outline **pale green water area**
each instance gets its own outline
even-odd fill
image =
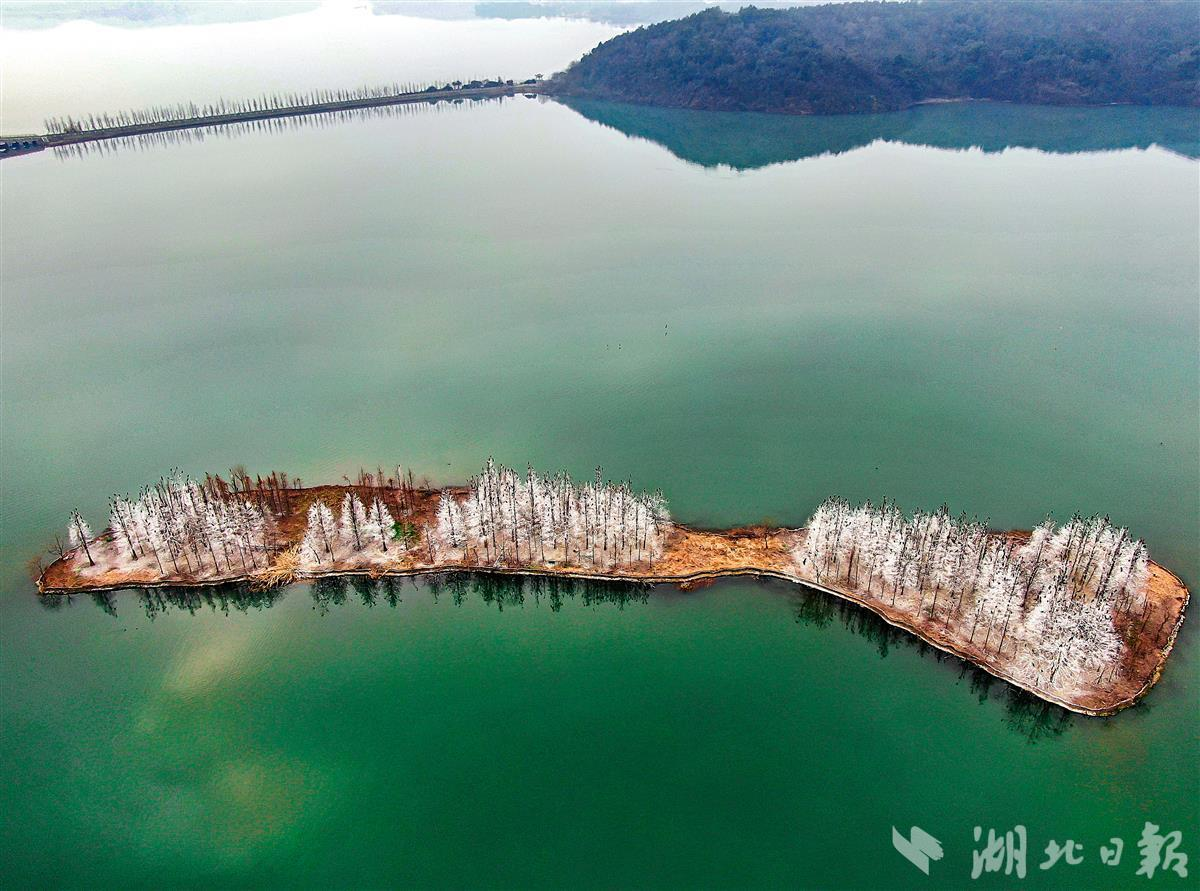
[[[970,887],[974,828],[1028,827],[1028,886],[1185,887],[1176,876],[1135,877],[1143,822],[1181,831],[1193,876],[1200,867],[1200,693],[1195,616],[1187,623],[1163,680],[1141,706],[1108,721],[1014,706],[1000,683],[982,696],[968,673],[788,585],[730,581],[695,592],[581,593],[558,600],[533,590],[283,590],[273,601],[155,610],[134,591],[113,597],[114,616],[83,596],[54,610],[39,604],[24,569],[76,507],[101,526],[109,494],[131,492],[166,470],[285,469],[313,482],[399,461],[436,481],[461,481],[487,458],[586,475],[593,467],[666,492],[677,518],[695,524],[802,523],[822,496],[893,497],[910,509],[946,503],[1011,528],[1077,512],[1110,512],[1191,586],[1200,578],[1197,112],[1165,109],[1061,110],[954,106],[849,122],[702,114],[521,99],[61,159],[48,152],[3,162],[0,658],[0,883],[5,887]],[[927,879],[892,848],[891,829],[915,825],[941,840],[947,854]],[[1039,871],[1047,841],[1083,844],[1084,863]],[[1098,846],[1124,838],[1122,864],[1101,866]],[[1004,876],[984,875],[978,886],[1013,887]]]

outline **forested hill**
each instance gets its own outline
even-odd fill
[[[1200,106],[1200,3],[1190,0],[1099,2],[1080,0],[931,0],[924,2],[865,2],[770,10],[747,7],[734,14],[715,9],[622,34],[602,44],[551,80],[550,89],[563,94],[673,107],[825,114],[893,110],[931,99],[970,98],[1067,105],[1123,103]]]

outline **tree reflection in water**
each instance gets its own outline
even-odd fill
[[[921,658],[932,655],[936,662],[957,669],[959,680],[967,679],[967,688],[983,704],[992,699],[994,690],[1002,691],[1005,727],[1035,743],[1061,736],[1074,722],[1076,715],[1005,683],[970,663],[942,651],[889,624],[868,609],[824,592],[773,580],[763,580],[761,586],[790,599],[796,623],[825,629],[836,621],[852,633],[873,643],[881,658],[886,658],[895,646],[915,648]],[[622,610],[630,603],[646,604],[653,592],[679,594],[674,586],[651,586],[634,582],[515,575],[466,571],[441,573],[409,579],[415,590],[427,590],[436,602],[445,596],[456,606],[461,606],[473,596],[498,611],[531,603],[538,608],[544,601],[553,612],[558,612],[566,600],[576,600],[584,606],[610,605]],[[286,589],[255,590],[245,585],[233,585],[131,589],[150,620],[174,610],[194,615],[204,609],[226,614],[271,608],[286,596]],[[309,587],[314,609],[322,616],[354,599],[369,609],[382,604],[395,608],[402,600],[403,578],[350,575],[314,580]],[[118,616],[118,592],[92,592],[88,598],[107,615]],[[74,601],[70,595],[44,595],[38,599],[46,610],[58,610]]]
[[[1030,744],[1060,736],[1075,722],[1075,714],[1007,683],[971,663],[943,651],[888,623],[872,611],[817,589],[803,588],[791,595],[796,623],[822,628],[827,627],[836,619],[848,630],[874,643],[881,658],[886,658],[891,648],[897,646],[915,648],[921,659],[931,654],[936,662],[957,668],[959,680],[967,679],[969,689],[982,705],[991,699],[993,690],[999,690],[1004,698],[1005,726],[1025,737]]]

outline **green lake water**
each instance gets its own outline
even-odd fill
[[[1028,827],[1029,886],[1134,886],[1142,824],[1176,830],[1200,870],[1200,685],[1193,618],[1161,682],[1141,706],[1108,721],[1014,705],[1000,684],[980,691],[969,673],[793,587],[736,580],[686,594],[663,587],[626,599],[613,592],[434,591],[407,583],[394,591],[286,589],[271,604],[155,610],[130,591],[103,610],[85,596],[52,609],[38,602],[24,569],[77,507],[99,527],[111,492],[129,493],[166,470],[284,469],[314,483],[398,461],[437,482],[463,480],[487,458],[586,475],[594,468],[666,492],[677,519],[694,524],[802,523],[823,496],[894,497],[911,510],[947,503],[1006,528],[1101,511],[1146,538],[1152,555],[1192,585],[1200,578],[1197,112],[1174,110],[1060,110],[956,106],[840,122],[703,114],[520,99],[69,158],[44,153],[3,163],[0,644],[0,881],[5,886],[706,887],[971,885],[972,829]],[[890,830],[916,824],[941,840],[947,854],[927,879],[893,850]],[[1084,864],[1038,870],[1050,838],[1083,844]],[[1124,862],[1102,867],[1097,847],[1123,836]]]

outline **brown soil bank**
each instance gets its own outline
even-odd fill
[[[419,529],[426,524],[432,525],[440,491],[425,489],[398,490],[360,486],[321,486],[288,490],[283,509],[275,512],[272,550],[264,566],[249,572],[226,574],[162,573],[147,565],[90,572],[81,556],[71,551],[44,570],[37,581],[39,592],[49,595],[125,588],[199,586],[244,582],[254,586],[269,586],[333,575],[410,576],[457,570],[685,585],[726,576],[774,577],[819,589],[861,605],[890,623],[1039,697],[1076,713],[1107,716],[1135,704],[1160,677],[1183,620],[1189,592],[1174,574],[1152,563],[1143,610],[1116,623],[1126,643],[1118,664],[1095,680],[1051,688],[1029,680],[1029,672],[1020,670],[1020,648],[991,650],[984,640],[973,640],[970,616],[930,617],[917,604],[878,591],[868,592],[816,582],[791,555],[805,541],[805,529],[755,527],[710,531],[675,525],[660,558],[608,569],[562,561],[513,560],[484,562],[473,559],[438,559],[417,540],[409,548],[393,547],[386,556],[356,554],[344,559],[302,569],[297,553],[308,508],[316,499],[335,506],[349,489],[364,499],[381,497],[400,521]],[[1028,533],[1011,532],[993,534],[1024,538]],[[96,541],[112,539],[107,530]]]

